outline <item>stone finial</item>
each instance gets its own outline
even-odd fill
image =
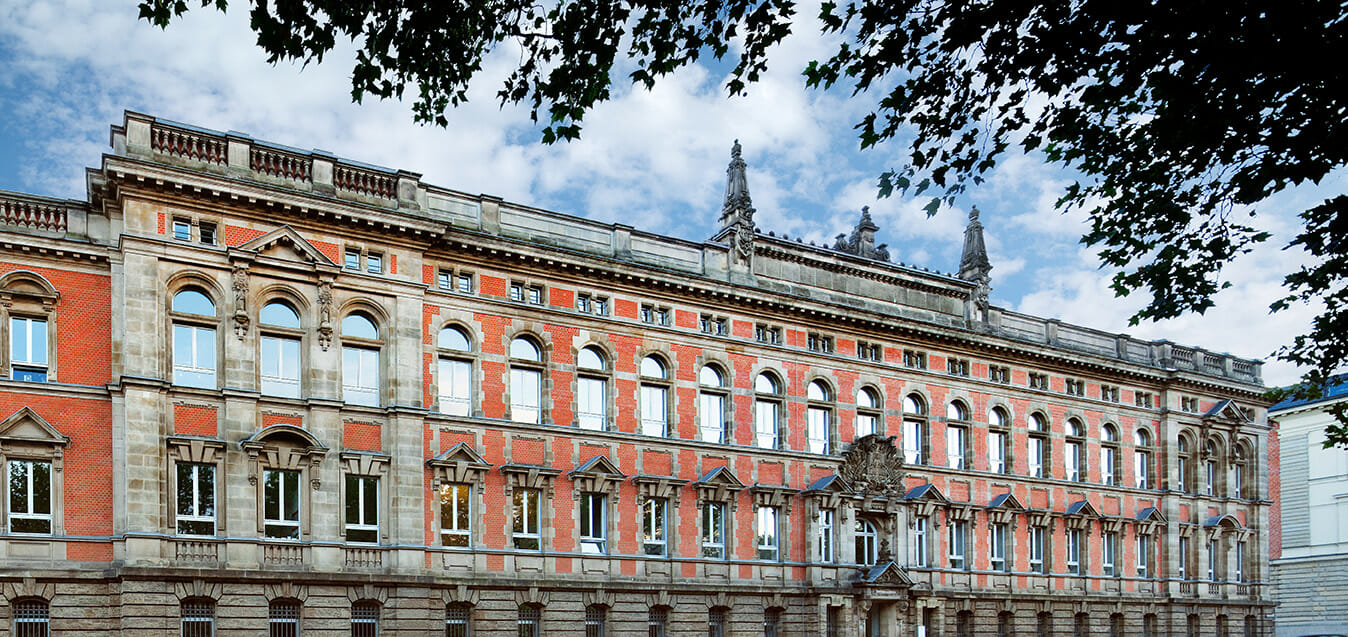
[[[965,231],[964,243],[958,278],[979,284],[974,293],[973,304],[980,316],[985,314],[989,305],[991,264],[988,258],[983,232],[983,226],[979,220],[979,213],[976,207],[972,207],[969,214],[969,223]]]
[[[844,242],[839,234],[839,239],[834,248],[835,249],[866,258],[888,260],[888,251],[881,252],[875,245],[875,233],[879,228],[873,221],[870,215],[869,206],[863,206],[861,218],[853,230],[849,238]]]
[[[736,138],[731,151],[731,160],[727,169],[727,182],[722,212],[720,217],[721,233],[729,238],[732,246],[732,260],[745,265],[751,260],[753,252],[753,240],[755,229],[753,219],[754,211],[747,183],[747,167],[742,157],[742,147]]]

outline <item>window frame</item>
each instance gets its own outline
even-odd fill
[[[5,340],[8,347],[8,376],[14,380],[24,382],[51,382],[52,354],[51,350],[53,342],[51,336],[52,326],[47,316],[37,316],[21,312],[17,314],[9,313],[9,338]],[[25,349],[27,357],[23,359],[17,358],[16,340],[19,332],[18,323],[26,324],[23,332],[26,336]],[[42,324],[42,337],[34,337],[34,324]],[[34,353],[40,349],[43,360],[35,360]]]
[[[854,524],[854,562],[861,566],[873,566],[878,563],[880,535],[879,528],[870,520],[864,517],[856,516]]]
[[[351,637],[378,637],[380,630],[382,607],[376,600],[357,600],[351,604]]]
[[[1111,423],[1105,423],[1101,428],[1101,464],[1100,471],[1102,484],[1112,486],[1123,486],[1121,460],[1122,455],[1121,440],[1118,427]]]
[[[509,403],[511,421],[528,424],[541,424],[546,422],[547,416],[544,385],[547,366],[547,355],[541,341],[528,334],[519,334],[511,339],[510,344],[508,369],[510,394]],[[515,356],[515,342],[526,342],[537,355],[537,359],[529,359]],[[531,390],[528,386],[528,378],[533,378],[536,388]],[[533,399],[532,403],[520,402],[525,397]],[[530,413],[535,414],[532,419],[528,418]],[[528,389],[528,396],[524,396]]]
[[[585,637],[606,637],[607,607],[599,604],[591,604],[585,607],[584,623]]]
[[[345,473],[343,483],[343,505],[344,521],[342,533],[347,542],[356,542],[364,544],[378,544],[383,534],[381,524],[383,516],[381,510],[383,498],[381,476]],[[353,485],[357,488],[355,492],[356,522],[351,521],[353,511],[352,490]],[[353,532],[362,536],[366,534],[373,534],[373,539],[352,539]],[[374,503],[367,501],[372,496]],[[373,514],[373,523],[369,518]]]
[[[699,505],[700,535],[700,556],[707,559],[726,560],[730,558],[730,543],[727,534],[728,526],[726,522],[726,517],[729,511],[727,503],[717,500],[706,500]]]
[[[781,557],[780,511],[777,507],[761,505],[756,507],[755,514],[755,537],[756,559],[766,561],[780,561]]]
[[[930,567],[930,542],[928,516],[916,516],[913,521],[913,534],[914,566],[924,568]]]
[[[341,379],[342,399],[346,404],[370,407],[380,407],[384,405],[385,396],[384,387],[386,374],[383,368],[385,360],[383,331],[380,323],[373,314],[359,308],[346,313],[342,320],[340,333],[342,358],[342,375]],[[347,333],[347,320],[358,317],[366,321],[374,328],[375,339]],[[355,379],[351,378],[349,352],[355,355]],[[373,355],[373,365],[369,366],[369,355]],[[371,373],[373,377],[373,385],[369,385]]]
[[[301,540],[304,536],[306,504],[302,484],[302,471],[298,469],[288,469],[265,467],[262,470],[262,479],[259,486],[262,490],[262,515],[263,538],[267,540]],[[267,493],[272,487],[271,475],[277,476],[276,486],[279,490],[275,499],[277,503],[277,514],[282,517],[272,518],[267,512]],[[288,501],[286,497],[287,485],[283,484],[288,476],[294,476],[295,519],[286,518]],[[271,527],[294,528],[293,537],[288,535],[272,535]]]
[[[1027,530],[1027,546],[1028,568],[1031,573],[1048,574],[1050,570],[1048,543],[1048,530],[1045,526],[1030,525]]]
[[[1073,575],[1085,575],[1086,573],[1082,559],[1081,541],[1083,535],[1081,529],[1069,528],[1065,530],[1065,573]]]
[[[542,518],[542,490],[537,488],[516,487],[511,490],[511,548],[524,551],[543,551]]]
[[[11,615],[13,619],[13,637],[47,637],[51,634],[50,623],[50,602],[45,599],[34,597],[28,597],[15,600],[11,602]],[[36,630],[21,628],[22,623],[37,626]]]
[[[1008,525],[1003,523],[991,523],[989,527],[989,566],[991,570],[998,572],[1010,572],[1012,568],[1011,556],[1008,552],[1007,537]]]
[[[731,421],[727,410],[730,403],[727,376],[722,367],[708,363],[699,368],[698,387],[698,439],[704,442],[727,444],[732,442]],[[708,384],[708,371],[716,376],[716,384]],[[709,422],[708,415],[713,415],[717,423]]]
[[[519,637],[541,637],[542,633],[542,612],[539,606],[531,604],[520,604],[517,610],[517,633]]]
[[[171,372],[171,383],[176,386],[213,390],[219,389],[221,355],[221,324],[220,303],[207,287],[190,283],[177,288],[169,297],[169,305],[166,313],[170,326],[170,346],[168,350],[168,361]],[[209,315],[174,309],[178,298],[188,292],[199,294],[210,304],[213,314]],[[186,357],[191,360],[187,363],[179,364],[180,353],[179,348],[183,343],[179,326],[191,336],[185,341],[191,345]],[[210,343],[209,366],[204,363],[200,345]]]
[[[971,566],[968,554],[968,523],[964,520],[957,520],[953,519],[947,521],[947,555],[949,568],[956,570],[969,570]]]
[[[822,379],[814,379],[807,384],[806,429],[806,452],[824,455],[833,453],[834,447],[833,442],[834,438],[836,407],[836,394],[830,385]]]
[[[176,535],[211,537],[217,535],[218,527],[218,496],[219,490],[218,477],[219,473],[217,464],[213,462],[201,462],[175,461],[174,466],[174,477],[175,499],[174,529]],[[184,476],[181,470],[185,467],[191,468],[189,477],[192,485],[189,512],[185,513],[181,509],[182,502],[179,498],[183,485]],[[209,515],[200,512],[207,507],[203,505],[202,500],[200,475],[203,469],[209,469],[211,489],[209,496]],[[210,524],[210,533],[194,533],[183,529],[184,522],[191,524]]]
[[[1119,533],[1114,531],[1105,531],[1101,533],[1101,574],[1106,577],[1117,577],[1121,576],[1121,569],[1118,568],[1117,560],[1118,556],[1118,545]]]
[[[577,529],[581,553],[591,555],[602,555],[607,554],[609,533],[608,494],[601,492],[584,492],[579,495],[577,507]]]
[[[854,439],[873,434],[884,435],[884,404],[882,394],[871,386],[865,385],[858,388],[855,403],[856,407],[854,419]],[[863,427],[863,422],[869,422],[868,426]],[[867,396],[864,402],[861,396]],[[863,429],[870,429],[863,434]]]
[[[911,393],[904,397],[903,410],[903,445],[904,463],[912,465],[930,465],[930,418],[928,414],[927,402],[924,397],[916,393]]]
[[[436,352],[435,395],[437,413],[470,418],[476,413],[477,385],[475,381],[478,375],[477,364],[477,340],[471,330],[455,322],[443,324],[435,337]],[[458,343],[446,343],[446,333],[452,338],[463,338],[463,347],[458,347]],[[466,378],[459,378],[462,373]]]
[[[450,603],[445,606],[445,637],[472,637],[472,606],[462,603]],[[459,627],[463,630],[454,630]]]
[[[673,386],[671,378],[673,370],[667,359],[660,355],[652,353],[643,356],[639,362],[639,434],[652,437],[674,437],[671,415],[672,402],[671,397]],[[648,362],[658,369],[660,375],[648,374]]]
[[[7,486],[7,497],[5,503],[6,522],[5,529],[11,536],[50,536],[58,534],[57,513],[59,504],[57,498],[58,467],[51,458],[38,458],[6,454],[4,458],[5,462],[5,482]],[[25,509],[22,513],[15,510],[15,485],[14,474],[16,466],[26,466],[23,487],[19,493],[23,496]],[[35,511],[41,504],[37,497],[36,470],[40,466],[45,467],[46,477],[46,512]],[[16,521],[26,521],[45,523],[46,530],[40,531],[16,530]]]
[[[659,497],[647,497],[642,502],[641,514],[642,518],[642,551],[646,556],[669,557],[669,502],[667,498]]]
[[[822,563],[834,563],[836,557],[835,544],[836,540],[835,511],[830,508],[819,509],[815,530],[815,558]]]
[[[784,385],[777,374],[764,369],[755,375],[754,390],[754,446],[758,448],[779,449],[783,447],[782,420],[785,407]],[[764,391],[764,386],[759,382],[764,380],[771,384],[771,392]]]
[[[180,601],[180,636],[185,637],[215,637],[216,603],[214,599],[203,597],[190,597]]]
[[[1027,426],[1028,430],[1027,441],[1027,473],[1029,477],[1040,478],[1052,478],[1050,458],[1051,452],[1050,425],[1047,417],[1038,412],[1032,412],[1028,419]]]
[[[298,600],[290,598],[277,598],[269,601],[268,608],[268,631],[269,637],[297,637],[301,635],[303,608],[303,604]],[[293,628],[287,629],[283,626],[290,626]]]
[[[1088,464],[1086,460],[1086,429],[1084,423],[1076,418],[1067,418],[1064,439],[1064,480],[1078,482],[1085,482],[1088,478]]]
[[[1141,489],[1150,489],[1154,487],[1153,480],[1152,460],[1153,456],[1152,447],[1153,438],[1148,429],[1140,428],[1134,432],[1134,465],[1133,469],[1134,487]]]
[[[440,519],[439,534],[441,546],[467,549],[475,546],[475,495],[474,484],[470,482],[441,482],[437,488],[440,499]],[[463,492],[463,504],[467,512],[460,516],[460,492]],[[463,543],[453,543],[446,540],[458,537],[464,538]],[[461,521],[466,523],[466,528],[461,527]],[[451,521],[450,525],[446,525],[446,519]],[[453,498],[446,498],[450,494]]]

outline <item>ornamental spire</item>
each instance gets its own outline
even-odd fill
[[[991,263],[988,258],[983,232],[983,226],[979,220],[979,212],[976,207],[972,207],[969,214],[969,223],[965,231],[963,250],[958,278],[978,284],[973,300],[976,309],[981,313],[985,313],[989,304]]]
[[[751,260],[753,251],[753,238],[755,230],[753,219],[754,212],[747,184],[746,165],[741,156],[742,148],[737,138],[731,149],[731,160],[727,169],[727,182],[723,207],[720,219],[722,233],[729,233],[732,246],[732,258],[738,262],[747,263]]]

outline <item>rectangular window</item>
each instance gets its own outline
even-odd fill
[[[1010,382],[1010,367],[990,365],[988,368],[989,380],[997,383],[1006,384]]]
[[[1136,537],[1136,577],[1145,578],[1150,576],[1150,568],[1151,542],[1149,536],[1138,534]]]
[[[264,535],[269,538],[300,539],[300,471],[265,469],[263,490],[264,502]]]
[[[381,254],[372,252],[366,255],[366,271],[373,274],[381,274],[383,271],[383,260]]]
[[[582,553],[593,554],[606,554],[606,515],[607,495],[602,493],[583,493],[580,499],[580,542]]]
[[[13,533],[34,534],[52,534],[52,496],[51,463],[46,461],[28,460],[9,460],[8,465],[9,503],[9,531]]]
[[[863,341],[858,341],[856,346],[857,352],[857,357],[862,360],[877,362],[881,361],[883,356],[882,345],[870,343]]]
[[[755,405],[755,441],[757,446],[761,448],[776,448],[777,444],[778,412],[779,405],[776,401],[764,400],[756,400]]]
[[[447,414],[466,417],[471,415],[472,407],[471,387],[472,365],[469,361],[446,359],[440,359],[438,373],[438,388],[439,412]]]
[[[33,382],[46,382],[48,377],[48,343],[47,322],[41,319],[22,317],[11,317],[10,329],[11,343],[11,375],[14,380]]]
[[[515,367],[511,367],[511,418],[514,422],[535,423],[540,423],[542,414],[541,405],[541,374],[538,370]]]
[[[298,398],[300,394],[300,340],[263,335],[260,339],[260,392],[265,395],[292,398]]]
[[[1243,541],[1236,542],[1235,561],[1235,582],[1245,582],[1244,574],[1245,550],[1247,544]]]
[[[968,377],[970,372],[970,365],[968,360],[962,359],[951,358],[947,360],[947,374],[964,377]]]
[[[345,402],[357,405],[380,406],[379,350],[351,347],[343,347],[343,398]]]
[[[522,302],[524,301],[524,286],[522,283],[512,282],[509,287],[509,298],[511,301]]]
[[[925,352],[910,350],[904,350],[903,359],[905,367],[916,369],[927,369],[927,356]]]
[[[469,626],[469,608],[464,605],[457,604],[446,607],[446,628],[445,637],[470,637]]]
[[[470,294],[474,291],[473,278],[472,274],[462,273],[457,276],[457,291],[466,294]]]
[[[725,395],[706,391],[699,393],[699,437],[703,442],[721,443],[728,442],[726,438]]]
[[[351,637],[379,637],[379,607],[376,603],[364,602],[353,605],[351,612]]]
[[[1117,467],[1118,449],[1111,446],[1101,446],[1101,465],[1102,483],[1106,485],[1115,485],[1117,482],[1116,475]]]
[[[1106,401],[1116,403],[1120,402],[1120,388],[1117,386],[1102,385],[1101,389],[1102,399]]]
[[[577,387],[577,414],[578,426],[583,429],[601,431],[606,428],[606,391],[607,381],[602,378],[579,377]]]
[[[755,325],[755,340],[761,343],[776,345],[781,344],[781,328],[762,324]]]
[[[1151,488],[1150,473],[1150,453],[1143,451],[1136,451],[1134,455],[1135,461],[1135,487],[1143,489],[1147,489]]]
[[[345,250],[344,257],[344,268],[351,270],[360,270],[361,256],[359,249],[348,249]]]
[[[914,519],[913,532],[914,556],[914,565],[918,567],[925,567],[929,566],[928,550],[928,538],[927,534],[928,526],[928,521],[926,517],[918,517]]]
[[[1006,432],[995,431],[988,434],[988,448],[989,470],[995,473],[1006,473],[1006,446],[1008,435]]]
[[[1178,543],[1178,558],[1176,562],[1178,578],[1185,581],[1188,577],[1189,547],[1188,542],[1188,538],[1181,536]]]
[[[470,547],[472,543],[473,508],[471,502],[471,485],[460,483],[441,484],[440,491],[441,542],[443,546],[460,547]]]
[[[992,524],[989,528],[989,554],[990,568],[994,571],[1010,571],[1007,561],[1006,544],[1006,524]]]
[[[181,637],[214,637],[214,602],[199,599],[184,601],[180,605],[181,617]]]
[[[663,498],[647,498],[643,504],[642,512],[643,536],[642,541],[644,554],[654,556],[661,556],[666,555],[668,543],[667,530],[667,500]]]
[[[922,421],[904,420],[903,445],[904,459],[907,464],[918,465],[925,464],[924,448],[925,430],[925,425]]]
[[[1081,574],[1080,558],[1081,552],[1080,542],[1081,532],[1076,529],[1068,529],[1066,532],[1066,565],[1068,574]]]
[[[1081,444],[1077,442],[1066,442],[1064,451],[1065,479],[1071,481],[1079,481],[1082,479],[1080,461],[1080,456]]]
[[[965,551],[966,547],[966,531],[967,523],[963,521],[950,521],[947,526],[949,530],[948,541],[948,554],[950,569],[966,569]]]
[[[1231,496],[1237,498],[1243,498],[1243,465],[1235,463],[1232,467],[1232,475]]]
[[[210,389],[216,389],[215,329],[188,325],[174,324],[174,369],[173,382],[177,385]]]
[[[215,465],[195,463],[176,463],[176,523],[177,533],[186,535],[214,536],[216,527],[215,506]]]
[[[1215,461],[1207,461],[1205,464],[1205,494],[1211,496],[1215,496],[1216,486],[1216,482],[1217,466]]]
[[[1153,394],[1146,392],[1135,392],[1135,403],[1137,407],[1150,408],[1153,406]]]
[[[817,532],[817,555],[820,562],[829,563],[834,562],[834,511],[825,509],[819,512]]]
[[[1028,374],[1028,385],[1030,389],[1048,390],[1048,376],[1044,374],[1032,372]]]
[[[1217,581],[1217,561],[1218,557],[1217,542],[1211,540],[1207,542],[1207,581]]]
[[[591,605],[587,607],[585,611],[585,637],[605,637],[605,612],[604,607]]]
[[[1102,573],[1106,576],[1112,576],[1119,575],[1115,567],[1117,551],[1117,532],[1106,532],[1102,534]]]
[[[642,304],[639,310],[639,317],[642,323],[656,323],[655,313],[656,311],[654,305]]]
[[[216,225],[212,223],[199,223],[199,229],[200,243],[207,245],[216,245]]]
[[[442,270],[437,273],[437,288],[444,290],[450,290],[451,286],[452,272]]]
[[[591,312],[593,306],[591,297],[587,294],[578,294],[576,298],[576,309],[578,312],[587,314]]]
[[[856,438],[877,433],[878,416],[870,413],[858,412],[855,419],[854,434]]]
[[[764,637],[778,637],[779,633],[780,615],[781,613],[779,609],[767,609],[764,615]]]
[[[965,469],[965,457],[967,446],[967,430],[963,427],[948,426],[946,430],[947,454],[948,466],[955,469]]]
[[[814,333],[810,333],[807,338],[808,349],[813,352],[830,354],[834,352],[834,341],[833,337]]]
[[[1045,566],[1044,557],[1046,553],[1046,535],[1044,527],[1036,526],[1031,526],[1028,530],[1029,555],[1028,556],[1029,568],[1031,572],[1039,573],[1043,573],[1047,572]]]
[[[541,549],[540,514],[540,493],[537,489],[517,488],[513,490],[512,514],[513,544],[515,549],[536,550]]]
[[[779,556],[778,511],[775,507],[759,506],[756,513],[757,539],[757,559],[776,561]]]
[[[191,224],[189,220],[183,219],[174,219],[172,225],[173,236],[175,240],[184,241],[191,241]]]
[[[1038,437],[1029,437],[1028,442],[1029,447],[1027,460],[1029,475],[1038,478],[1045,477],[1044,466],[1046,440]]]
[[[839,637],[841,633],[841,607],[833,606],[829,606],[826,611],[826,624],[825,637]]]
[[[807,449],[810,453],[821,454],[830,454],[830,430],[831,410],[823,408],[811,407],[807,409]]]
[[[517,621],[518,630],[517,633],[518,637],[541,637],[541,613],[539,608],[535,606],[520,606],[518,610]]]
[[[728,325],[728,319],[721,317],[716,317],[710,314],[701,314],[699,325],[701,332],[714,335],[723,336],[729,334]]]
[[[1085,382],[1080,380],[1070,378],[1065,380],[1065,390],[1068,396],[1085,396]]]
[[[725,504],[720,502],[704,502],[702,506],[702,535],[701,539],[702,549],[702,556],[707,558],[726,559],[725,524]]]
[[[544,304],[544,291],[542,286],[535,285],[528,288],[528,297],[529,303],[536,305],[540,305]]]
[[[667,611],[663,608],[653,608],[648,611],[648,637],[666,637],[667,615]]]
[[[640,388],[641,396],[641,431],[642,435],[662,437],[667,435],[668,408],[667,395],[667,388],[662,386],[642,384]]]
[[[345,523],[346,539],[351,542],[377,543],[379,539],[379,478],[374,476],[361,476],[348,474],[345,478]]]
[[[708,620],[708,637],[725,637],[726,614],[724,610],[718,609],[713,609],[709,611]]]
[[[300,637],[300,605],[296,603],[274,602],[269,605],[269,637]]]

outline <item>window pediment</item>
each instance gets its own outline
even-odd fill
[[[770,506],[782,510],[784,514],[789,515],[792,501],[792,496],[798,492],[797,490],[783,485],[770,485],[754,484],[750,489],[754,502],[756,506]]]
[[[617,499],[620,485],[628,477],[606,456],[599,455],[592,458],[567,474],[574,484],[573,497],[577,500],[582,492],[601,493],[607,493]]]
[[[378,476],[386,473],[392,457],[387,454],[371,452],[343,451],[339,456],[340,463],[343,469],[347,474],[363,476]]]
[[[837,508],[842,503],[843,499],[853,493],[851,486],[843,479],[835,474],[820,478],[815,481],[805,490],[801,492],[803,497],[814,503],[817,510]]]
[[[221,440],[191,436],[169,436],[166,440],[170,456],[181,462],[212,464],[222,457],[226,448],[226,443]]]
[[[322,485],[317,469],[329,450],[318,439],[305,429],[293,425],[280,424],[269,426],[257,432],[251,437],[240,442],[241,449],[249,456],[250,483],[256,483],[260,467],[276,469],[301,470],[307,468],[314,468],[310,473],[311,486],[316,490]]]
[[[689,481],[671,476],[654,476],[645,474],[634,476],[631,481],[638,486],[639,495],[642,499],[663,498],[670,500],[677,508],[681,489]]]
[[[915,516],[924,517],[932,515],[937,508],[949,506],[950,502],[933,484],[928,483],[911,489],[904,497],[904,501],[914,509]]]
[[[507,485],[509,489],[537,489],[544,493],[550,500],[554,495],[554,479],[562,472],[555,468],[537,465],[513,464],[501,465],[500,472],[507,477]]]
[[[315,264],[336,267],[337,265],[290,226],[285,225],[230,249],[230,253],[249,252],[287,260],[307,262]]]
[[[437,485],[451,483],[475,483],[482,484],[486,473],[493,466],[466,443],[461,442],[426,462],[427,466],[432,469]]]
[[[61,455],[61,449],[69,444],[70,438],[59,431],[29,407],[23,407],[0,423],[0,448],[7,454],[18,449],[25,452],[56,456]]]
[[[707,472],[693,483],[698,495],[699,503],[710,501],[733,502],[735,494],[744,489],[745,485],[733,475],[728,468],[721,466]]]
[[[1017,514],[1023,513],[1025,509],[1011,493],[1005,493],[992,498],[987,507],[987,513],[990,521],[999,524],[1007,524],[1012,522]]]

